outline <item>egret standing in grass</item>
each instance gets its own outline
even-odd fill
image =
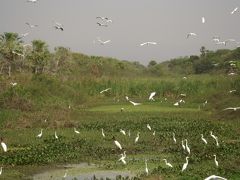
[[[208,177],[203,180],[227,180],[227,179],[220,176],[212,175]]]
[[[147,126],[147,127],[151,132],[151,127],[148,123]]]
[[[149,172],[147,162],[146,158],[145,161],[145,171],[148,177]]]
[[[59,139],[58,138],[56,131],[55,130],[55,134],[53,135],[55,135],[55,139]]]
[[[182,147],[185,152],[185,150],[186,148],[184,144],[184,141],[182,139],[181,143],[182,141]]]
[[[101,129],[102,133],[102,135],[105,139],[105,134],[103,128]]]
[[[187,139],[185,139],[186,143],[186,149],[188,153],[189,155],[190,153],[190,148],[189,148]]]
[[[216,155],[214,153],[213,157],[214,155],[214,161],[217,168],[219,165],[219,164],[216,158]]]
[[[120,128],[120,133],[122,133],[123,135],[127,135],[126,134],[125,130],[121,129]]]
[[[43,134],[43,129],[41,129],[41,132],[36,136],[39,138],[41,138]]]
[[[121,150],[122,150],[122,147],[120,143],[116,140],[114,136],[113,135],[113,139],[116,146]]]
[[[3,142],[3,138],[1,138],[1,145],[3,149],[4,152],[7,152],[7,145]]]
[[[141,105],[141,103],[137,103],[129,100],[129,102],[135,106]]]
[[[187,155],[186,160],[185,164],[184,162],[182,169],[182,172],[185,171],[188,165],[188,161],[189,157]]]
[[[176,145],[176,141],[177,142],[175,137],[175,133],[173,131],[173,140]]]
[[[137,137],[135,139],[135,143],[137,143],[139,139],[140,133],[139,131],[137,134]]]
[[[0,175],[2,175],[3,167],[1,167],[0,170]]]
[[[154,101],[155,101],[154,97],[156,94],[156,92],[152,92],[149,97],[149,100]]]
[[[173,168],[172,164],[169,163],[169,161],[168,163],[166,159],[162,159],[164,160],[166,165],[172,168]]]
[[[218,145],[219,147],[218,138],[218,137],[214,135],[213,134],[211,130],[210,133],[210,134],[213,139],[215,139],[217,147]]]
[[[81,133],[77,130],[76,129],[74,126],[74,131],[76,134],[80,134]]]
[[[123,164],[126,165],[126,161],[125,160],[126,156],[126,152],[125,150],[123,154],[121,154],[121,158],[117,161],[122,161]]]
[[[207,142],[205,138],[204,139],[203,134],[201,134],[201,138],[204,143],[207,144]]]

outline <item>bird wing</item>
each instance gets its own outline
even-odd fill
[[[143,46],[147,44],[147,42],[143,42],[145,43],[141,43],[140,46]]]
[[[222,109],[225,110],[233,110],[235,108],[230,107],[228,108]]]
[[[111,42],[111,40],[107,40],[107,41],[102,42],[105,44]]]

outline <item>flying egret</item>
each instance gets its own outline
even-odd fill
[[[182,168],[182,172],[185,171],[188,165],[188,161],[189,157],[187,155],[186,159],[186,163],[184,163]]]
[[[219,147],[218,138],[218,137],[214,135],[213,134],[211,130],[210,132],[210,136],[214,139],[215,139],[217,147],[218,145]]]
[[[208,177],[203,180],[227,180],[227,179],[220,176],[212,175]]]
[[[147,162],[146,158],[145,161],[145,171],[148,177],[149,172]]]
[[[232,93],[238,91],[235,89],[233,90],[229,90],[229,93]]]
[[[175,137],[175,133],[173,131],[173,140],[176,145],[176,141],[177,142]]]
[[[122,147],[120,143],[116,140],[114,136],[113,135],[113,139],[116,146],[121,150],[122,150]]]
[[[187,152],[188,152],[189,155],[190,153],[190,148],[189,148],[187,139],[185,139],[186,144],[185,144]]]
[[[77,130],[76,129],[74,126],[74,131],[76,134],[80,134],[81,133]]]
[[[238,7],[234,8],[231,12],[232,16],[238,9]]]
[[[148,45],[146,46],[153,45],[157,45],[157,43],[155,42],[143,42],[145,43],[141,43],[140,46],[141,46]]]
[[[164,160],[166,165],[172,168],[173,168],[172,164],[169,163],[169,161],[168,163],[166,159],[162,159]]]
[[[97,40],[99,41],[101,45],[104,45],[111,42],[111,40],[102,41],[99,37]]]
[[[182,139],[181,143],[182,141],[182,147],[184,151],[186,148],[184,144],[184,141]]]
[[[139,139],[140,133],[139,131],[137,134],[137,137],[135,139],[135,143],[137,143]]]
[[[25,24],[29,26],[30,28],[34,28],[38,27],[38,25],[34,25],[27,22]]]
[[[56,131],[55,130],[55,134],[53,135],[55,135],[55,139],[59,139],[58,138]]]
[[[126,135],[126,134],[125,130],[121,129],[120,128],[120,132],[124,135]]]
[[[132,101],[128,101],[135,106],[141,105],[141,103],[137,103]]]
[[[147,127],[151,132],[151,127],[148,123],[147,126]]]
[[[101,27],[108,27],[108,25],[106,24],[102,24],[104,23],[97,22],[97,24]]]
[[[201,18],[203,25],[205,22],[205,17],[203,17]]]
[[[125,160],[126,156],[126,152],[125,150],[123,154],[121,154],[121,158],[117,161],[122,161],[123,164],[126,165],[126,161]]]
[[[102,135],[105,139],[105,134],[103,128],[101,129],[102,133]]]
[[[156,94],[156,92],[152,92],[149,97],[149,100],[155,101],[155,99],[153,98]]]
[[[197,34],[192,32],[191,32],[187,34],[187,39],[192,36],[197,36]]]
[[[102,94],[104,92],[106,92],[110,90],[112,88],[108,88],[103,90],[99,93]]]
[[[229,110],[238,111],[236,110],[240,109],[240,107],[229,107],[222,110]]]
[[[214,155],[214,161],[216,166],[217,166],[218,168],[219,164],[216,158],[216,155],[214,153],[213,157]]]
[[[204,139],[203,134],[201,134],[201,138],[204,143],[207,144],[207,142],[205,138]]]
[[[27,2],[35,3],[39,0],[27,0]]]
[[[43,129],[41,129],[41,132],[36,136],[39,138],[41,138],[43,134]]]
[[[3,149],[4,152],[7,152],[7,145],[3,142],[3,138],[1,138],[1,145]]]
[[[17,85],[17,83],[15,81],[14,83],[12,82],[10,83],[13,87]]]

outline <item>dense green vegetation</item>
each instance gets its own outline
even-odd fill
[[[57,164],[87,162],[95,162],[105,169],[130,169],[137,173],[141,178],[186,179],[202,179],[212,174],[222,175],[230,179],[239,179],[240,149],[239,133],[240,111],[223,111],[223,108],[239,106],[240,92],[240,79],[238,75],[233,76],[227,75],[232,72],[239,73],[240,49],[230,50],[220,50],[213,52],[201,48],[201,55],[179,58],[158,64],[152,60],[147,67],[135,62],[121,61],[111,58],[88,56],[78,53],[71,52],[68,48],[60,47],[55,48],[54,52],[50,52],[45,42],[38,40],[33,41],[31,46],[25,46],[18,35],[14,33],[6,33],[1,36],[0,45],[0,125],[1,129],[0,135],[8,146],[8,152],[0,151],[0,163],[4,168],[1,178],[8,179],[20,179],[37,172],[36,166],[53,166]],[[187,154],[182,151],[181,140],[188,139],[191,152],[189,166],[186,172],[181,173],[181,168]],[[127,167],[117,161],[121,152],[113,144],[113,135],[122,143],[123,147],[127,152]],[[148,159],[151,175],[146,177],[144,171],[144,159]],[[218,148],[209,134],[211,130],[218,136],[220,144]],[[142,102],[141,106],[133,106],[125,100],[125,95],[135,102]],[[161,159],[166,158],[174,165],[173,169],[167,168]],[[119,133],[119,129],[131,130],[131,137],[125,136]],[[154,91],[158,92],[153,103],[148,100],[149,94]],[[178,107],[172,105],[181,98],[187,102]],[[214,167],[213,154],[216,154],[219,162],[219,168]],[[149,123],[156,132],[155,137],[145,126]],[[201,140],[201,133],[210,142],[205,146]],[[137,133],[140,132],[139,143],[133,144]],[[172,135],[173,131],[176,135],[177,144],[173,144]],[[44,137],[38,139],[37,136],[42,128]],[[101,128],[105,130],[106,138],[101,137]],[[81,133],[76,135],[73,130],[75,126]],[[107,88],[112,88],[108,91],[101,94],[99,92]],[[55,130],[58,134],[59,139],[54,138]],[[237,91],[229,93],[233,89]],[[14,81],[18,84],[13,86]],[[186,97],[180,95],[184,93]],[[208,104],[204,104],[207,99]],[[123,113],[120,108],[124,108]]]

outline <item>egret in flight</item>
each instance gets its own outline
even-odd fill
[[[141,43],[140,46],[141,46],[148,45],[146,46],[153,45],[157,45],[157,43],[155,42],[143,42],[145,43]]]
[[[238,7],[234,8],[231,12],[232,16],[238,9]]]
[[[197,36],[197,34],[192,32],[191,32],[187,34],[187,38],[191,37],[192,36]]]
[[[34,25],[27,22],[26,21],[26,26],[27,24],[30,28],[34,28],[39,26],[38,25]]]

